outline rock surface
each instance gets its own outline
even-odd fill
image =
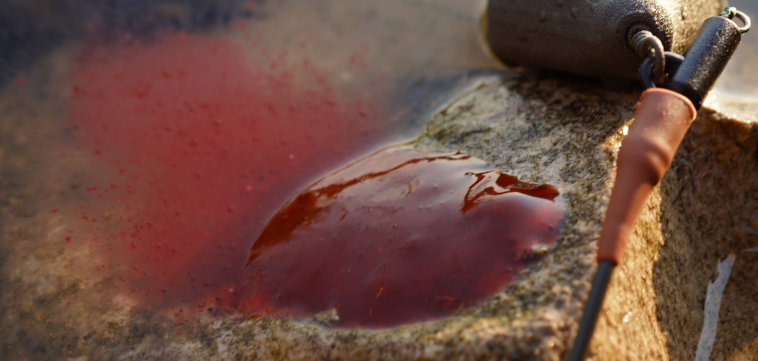
[[[320,315],[311,322],[295,322],[266,316],[245,319],[234,313],[204,312],[186,316],[140,308],[126,295],[108,293],[101,285],[110,282],[108,272],[82,272],[82,260],[97,263],[97,254],[87,246],[63,247],[60,242],[66,219],[45,208],[52,200],[82,197],[71,185],[88,170],[86,162],[54,162],[34,145],[54,133],[44,128],[31,130],[20,123],[33,105],[14,102],[15,97],[4,93],[0,107],[8,120],[2,121],[2,188],[8,195],[0,205],[3,221],[0,249],[0,327],[5,330],[0,345],[2,359],[104,359],[223,360],[228,359],[333,360],[564,360],[571,346],[594,268],[594,252],[613,173],[615,154],[625,126],[631,121],[638,91],[612,91],[596,84],[573,80],[549,80],[518,77],[507,73],[474,78],[470,87],[432,114],[424,131],[415,141],[417,149],[467,152],[527,182],[552,184],[559,189],[567,217],[559,238],[544,259],[520,273],[511,284],[479,305],[442,320],[381,330],[331,329],[328,315]],[[758,265],[758,253],[744,250],[758,247],[758,198],[751,192],[758,188],[758,127],[715,111],[703,110],[682,144],[671,170],[648,202],[638,222],[624,260],[615,273],[590,351],[597,360],[692,360],[703,320],[703,305],[708,281],[714,279],[717,262],[734,253],[737,260],[722,301],[720,325],[713,351],[714,359],[753,360],[758,352],[758,290],[754,281]],[[39,111],[54,113],[62,108],[63,91],[54,87],[46,95],[53,106]],[[71,177],[61,182],[49,177],[53,174],[67,174]]]

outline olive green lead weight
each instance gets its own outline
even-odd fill
[[[548,69],[611,80],[637,80],[639,67],[642,59],[630,44],[632,36],[639,30],[648,30],[660,39],[666,51],[671,51],[681,54],[690,46],[704,20],[721,12],[726,4],[726,0],[488,0],[485,18],[485,36],[492,53],[507,65],[541,69]]]

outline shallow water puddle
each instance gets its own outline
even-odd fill
[[[520,182],[515,177],[493,170],[484,162],[464,154],[423,153],[406,146],[385,149],[336,171],[308,187],[275,215],[252,247],[246,273],[248,283],[240,301],[267,305],[273,312],[303,318],[335,308],[341,326],[385,326],[440,317],[469,306],[502,288],[516,272],[532,262],[555,240],[563,213],[553,200],[559,194],[554,187]]]

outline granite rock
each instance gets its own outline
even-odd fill
[[[51,197],[76,197],[77,193],[46,177],[46,171],[28,171],[41,163],[75,179],[88,165],[75,162],[46,163],[44,155],[34,151],[33,143],[49,135],[42,129],[29,134],[18,131],[24,126],[5,120],[2,135],[15,134],[16,138],[3,143],[3,179],[10,195],[0,206],[4,218],[0,246],[0,325],[6,335],[0,339],[0,355],[4,359],[67,359],[262,360],[564,360],[572,344],[595,265],[596,241],[613,177],[615,155],[625,127],[631,122],[638,91],[612,91],[596,83],[562,79],[544,80],[504,73],[473,78],[469,87],[430,115],[426,128],[413,143],[422,150],[460,150],[490,162],[495,167],[531,183],[548,183],[558,188],[567,214],[559,239],[540,261],[521,272],[508,286],[479,305],[442,320],[378,330],[338,329],[330,327],[334,317],[327,312],[308,323],[263,316],[250,318],[237,314],[200,313],[185,320],[178,332],[172,315],[138,307],[131,299],[104,292],[98,285],[109,281],[107,272],[96,274],[79,272],[77,260],[97,257],[86,247],[62,247],[59,242],[65,219],[53,213],[39,211]],[[683,142],[671,169],[645,206],[622,264],[616,270],[591,347],[590,357],[601,360],[692,360],[703,317],[703,299],[719,260],[736,253],[735,270],[726,288],[713,355],[724,360],[752,360],[758,352],[758,300],[755,279],[758,253],[749,250],[758,246],[758,198],[752,192],[758,181],[758,131],[755,124],[733,119],[723,113],[703,109]],[[26,189],[7,180],[22,172],[34,180]],[[21,106],[10,101],[0,105],[3,114],[11,114]],[[60,105],[60,91],[50,89],[51,103]]]

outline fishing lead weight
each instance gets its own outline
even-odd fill
[[[661,40],[665,50],[680,53],[685,51],[695,37],[698,28],[707,17],[720,12],[726,4],[724,0],[488,0],[484,22],[486,40],[492,53],[507,65],[522,66],[530,68],[548,69],[612,80],[636,80],[641,59],[630,44],[632,36],[642,30],[647,30]]]

